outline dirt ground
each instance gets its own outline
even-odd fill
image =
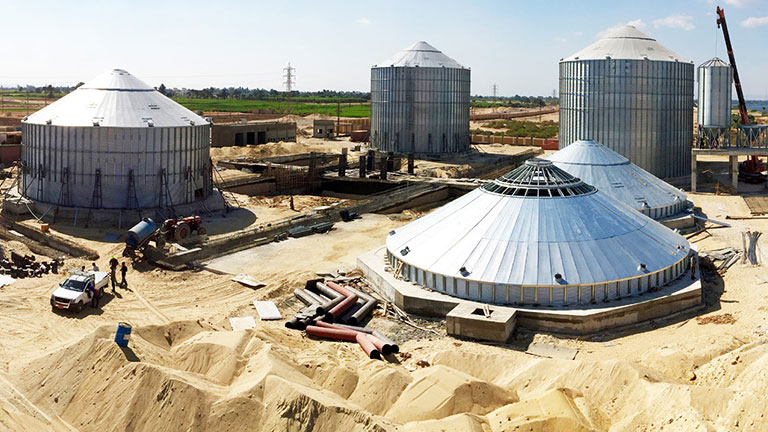
[[[212,270],[171,272],[140,264],[128,271],[128,288],[108,293],[99,307],[74,314],[51,311],[48,297],[61,275],[19,280],[0,289],[0,430],[59,431],[148,430],[445,431],[657,431],[766,430],[768,375],[768,280],[762,266],[737,263],[721,277],[713,276],[706,282],[708,308],[701,314],[656,321],[627,330],[576,339],[520,330],[511,346],[479,343],[433,335],[405,341],[393,363],[367,359],[356,345],[316,340],[284,328],[283,322],[258,322],[254,330],[232,331],[227,318],[255,314],[251,300],[272,298],[286,318],[299,310],[290,293],[318,272],[353,269],[357,255],[382,245],[388,232],[420,215],[408,211],[397,215],[367,215],[350,223],[338,223],[331,233],[273,243],[203,264]],[[701,251],[741,246],[741,233],[747,229],[767,232],[768,219],[732,220],[725,217],[750,214],[741,197],[691,193],[690,198],[708,217],[733,224],[729,229],[712,225],[689,240]],[[540,358],[522,352],[530,341],[555,343],[579,349],[574,360]],[[100,253],[99,266],[122,250],[121,244],[102,242],[95,235],[79,240]],[[134,330],[129,348],[120,349],[111,341],[118,321],[131,322]],[[255,291],[230,281],[231,273],[245,272],[268,284]],[[254,207],[285,211],[284,198],[254,197]],[[301,197],[298,204],[307,208],[329,203],[326,198]],[[65,261],[66,270],[90,263],[75,259]],[[3,247],[25,251],[19,242],[3,242]],[[390,321],[389,328],[403,327]]]

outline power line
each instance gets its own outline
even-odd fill
[[[289,94],[293,89],[295,82],[295,73],[294,75],[295,68],[291,67],[290,62],[289,62],[287,67],[283,69],[284,73],[283,78],[285,79],[284,83],[286,90]]]

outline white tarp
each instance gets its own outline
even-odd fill
[[[258,301],[254,300],[253,304],[262,320],[279,320],[283,318],[273,301]]]

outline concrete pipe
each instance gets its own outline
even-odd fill
[[[356,341],[356,338],[359,333],[352,330],[330,328],[310,325],[305,328],[306,335],[325,338],[346,341]]]
[[[326,325],[352,330],[363,333],[369,334],[377,339],[382,341],[383,345],[380,349],[382,354],[387,355],[391,353],[399,353],[399,346],[387,336],[377,330],[356,326],[337,323],[333,324],[323,323]]]
[[[351,307],[336,321],[340,323],[348,324],[348,320],[365,304],[362,299],[358,298],[358,301]]]
[[[350,293],[351,295],[347,297],[327,312],[323,319],[324,321],[328,322],[332,322],[336,319],[344,314],[344,312],[354,305],[358,299],[357,295]]]
[[[325,284],[330,288],[338,292],[347,297],[348,297],[354,294],[355,293],[348,288],[349,287],[341,286],[341,285],[331,281],[327,281]]]
[[[358,309],[349,317],[343,321],[351,325],[358,325],[365,320],[366,317],[376,308],[378,301],[371,296],[363,292],[352,287],[346,286],[347,289],[357,295],[364,302],[359,309]]]
[[[392,340],[381,332],[377,330],[373,330],[372,333],[373,336],[383,341],[388,352],[383,351],[384,355],[391,353],[399,353],[399,346]]]
[[[370,359],[381,359],[381,353],[376,347],[372,340],[370,335],[363,333],[355,332],[356,336],[356,340],[360,346]]]
[[[295,289],[294,294],[301,302],[308,306],[315,305],[319,306],[321,302],[316,300],[313,295],[311,295],[306,291],[302,289]]]
[[[321,304],[322,311],[318,312],[323,315],[332,309],[347,297],[342,294],[332,289],[320,282],[315,285],[318,292],[331,300],[329,300]]]
[[[313,298],[317,304],[322,304],[328,301],[328,299],[310,290],[304,289],[303,291],[309,296]]]

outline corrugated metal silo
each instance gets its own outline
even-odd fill
[[[728,128],[731,124],[731,113],[733,72],[731,66],[718,58],[714,58],[698,66],[698,124],[703,127],[711,127]]]
[[[212,190],[210,171],[210,123],[178,104],[123,70],[115,69],[95,79],[23,120],[22,166],[23,170],[22,195],[35,201],[69,207],[121,209],[164,207],[189,203],[208,197]]]
[[[671,51],[632,26],[622,26],[586,48],[560,61],[560,149],[578,140],[595,140],[626,157],[632,162],[658,177],[665,178],[687,175],[690,165],[690,154],[693,136],[693,103],[694,65]]]
[[[454,153],[469,150],[470,70],[444,54],[424,41],[416,43],[392,57],[371,68],[371,143],[373,147],[383,151],[426,153]]]
[[[486,303],[558,306],[597,303],[642,294],[672,282],[687,270],[690,245],[685,238],[545,160],[533,158],[518,168],[391,232],[386,241],[388,263],[406,280],[444,294]]]

